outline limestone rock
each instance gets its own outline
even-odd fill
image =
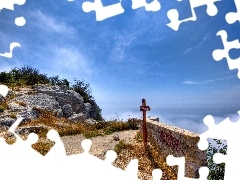
[[[101,115],[99,115],[100,110],[94,100],[89,103],[84,103],[83,97],[79,94],[73,90],[69,90],[67,86],[62,86],[54,85],[56,86],[46,85],[34,85],[33,87],[29,87],[19,88],[13,92],[10,88],[7,98],[12,99],[8,101],[8,109],[1,113],[0,114],[0,127],[2,122],[2,124],[9,127],[12,122],[13,118],[9,118],[9,114],[13,113],[20,117],[23,117],[24,122],[29,120],[38,118],[40,114],[40,110],[46,110],[54,113],[59,118],[63,117],[67,118],[71,122],[84,122],[88,123],[93,124],[97,122],[95,119],[101,120]],[[0,101],[2,100],[0,96]]]
[[[77,123],[78,122],[82,122],[87,119],[86,115],[82,113],[77,113],[79,114],[73,113],[75,114],[71,114],[73,115],[68,118],[68,119],[70,122]]]
[[[150,116],[146,119],[159,122],[159,117]]]
[[[117,141],[121,140],[120,139],[118,134],[116,134],[113,136],[113,140]]]
[[[5,100],[3,96],[0,94],[0,102],[3,102]]]
[[[62,108],[63,114],[66,116],[64,117],[69,117],[73,114],[73,110],[70,104],[67,104],[63,106]]]
[[[99,123],[97,121],[92,118],[90,118],[85,120],[82,122],[93,125],[94,124]]]

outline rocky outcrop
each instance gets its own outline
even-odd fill
[[[37,118],[39,115],[38,109],[48,110],[54,113],[58,118],[62,117],[66,118],[71,122],[88,122],[92,123],[96,121],[98,115],[95,111],[99,109],[95,102],[91,103],[84,103],[83,97],[75,91],[70,90],[65,86],[36,85],[31,88],[19,88],[19,90],[14,92],[15,97],[8,101],[8,109],[1,113],[0,114],[0,127],[6,126],[10,126],[14,121],[18,117],[23,117],[25,122],[26,121]],[[13,95],[13,91],[10,91],[11,95]],[[1,101],[5,101],[2,98]]]

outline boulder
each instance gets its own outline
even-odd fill
[[[72,115],[72,116],[68,118],[69,121],[74,123],[81,122],[82,122],[87,119],[86,115],[82,113],[77,114],[75,113],[73,114]]]
[[[90,100],[92,101],[85,104],[82,96],[76,92],[68,89],[66,86],[62,86],[54,85],[56,86],[46,85],[35,85],[31,88],[21,88],[14,93],[14,92],[10,90],[7,96],[12,98],[8,103],[9,108],[3,111],[0,115],[0,122],[3,121],[2,124],[8,126],[14,119],[9,117],[12,112],[18,116],[23,117],[24,122],[31,120],[29,119],[34,119],[38,118],[42,109],[49,111],[54,113],[58,118],[65,117],[71,122],[82,122],[86,121],[86,123],[93,124],[97,122],[95,119],[101,119],[101,115],[99,115],[100,110],[94,100]],[[0,101],[3,99],[0,95]]]
[[[117,141],[121,140],[120,139],[118,134],[116,134],[113,136],[113,140]]]
[[[146,119],[159,122],[159,117],[156,117],[150,116]]]
[[[73,114],[73,110],[70,104],[67,104],[63,106],[62,109],[64,116],[68,118],[69,117]]]
[[[99,123],[94,119],[90,118],[85,120],[82,122],[93,125],[94,124]]]
[[[0,94],[0,103],[5,101],[4,97]]]

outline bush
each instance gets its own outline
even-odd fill
[[[1,105],[0,106],[0,112],[4,112],[5,108]]]
[[[16,114],[12,113],[10,115],[11,118],[16,119],[17,118]]]
[[[208,176],[208,180],[222,180],[224,179],[225,167],[225,163],[217,164],[214,163],[213,159],[213,155],[216,153],[223,153],[221,154],[226,155],[227,149],[227,145],[220,140],[216,139],[213,139],[218,145],[219,148],[218,149],[214,147],[209,143],[209,147],[207,152],[208,160],[208,167],[210,171]]]
[[[114,150],[118,155],[122,150],[126,149],[127,145],[125,142],[126,141],[121,140],[115,145]]]
[[[6,111],[8,107],[7,102],[3,101],[4,102],[0,102],[0,112],[4,112],[5,109]]]

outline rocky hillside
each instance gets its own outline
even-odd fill
[[[20,87],[9,90],[8,96],[6,98],[0,97],[0,105],[1,103],[0,112],[0,128],[3,130],[8,129],[17,117],[23,117],[25,121],[38,118],[39,114],[41,110],[45,110],[53,112],[58,118],[64,117],[70,122],[86,122],[91,123],[99,121],[99,108],[96,103],[85,103],[83,97],[78,93],[72,90],[69,90],[66,85],[34,85],[32,86]]]

